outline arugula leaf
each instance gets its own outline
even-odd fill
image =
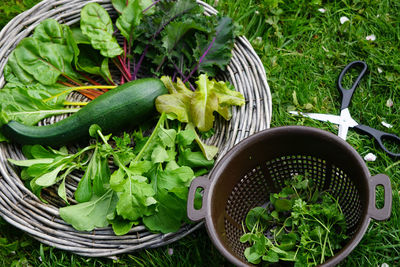
[[[114,30],[112,22],[110,17],[106,10],[98,3],[90,3],[85,5],[81,11],[81,17],[80,26],[83,34],[87,36],[90,40],[93,47],[96,49],[100,50],[101,55],[106,56],[104,57],[112,58],[122,54],[123,52],[116,39],[113,35]]]
[[[112,226],[113,232],[118,236],[124,235],[128,233],[131,230],[132,226],[138,224],[138,222],[127,220],[124,219],[120,216],[114,214],[111,216],[107,216],[107,218],[109,222]]]
[[[97,227],[104,227],[108,225],[107,215],[112,214],[115,210],[118,199],[117,194],[113,190],[109,189],[101,197],[94,195],[90,201],[69,206],[65,207],[59,209],[59,213],[62,219],[66,222],[70,224],[76,229],[80,231],[90,231]]]
[[[193,152],[190,148],[187,148],[179,155],[178,164],[182,166],[187,166],[193,168],[203,167],[207,168],[211,168],[214,164],[214,160],[208,160],[201,151],[197,151]]]
[[[154,198],[155,193],[151,185],[147,183],[147,178],[140,176],[133,176],[128,178],[124,185],[122,193],[119,197],[119,200],[116,207],[118,215],[122,216],[122,218],[132,221],[135,221],[144,216],[148,216],[154,214],[156,206],[154,205],[158,202]]]
[[[157,195],[157,199],[158,203],[157,208],[157,212],[150,216],[143,217],[143,222],[146,227],[152,231],[155,231],[164,233],[175,232],[179,230],[181,226],[181,222],[186,218],[186,202],[179,198],[174,194],[168,193],[168,190],[158,190]]]

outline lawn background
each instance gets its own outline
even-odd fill
[[[376,0],[343,1],[299,0],[288,1],[270,0],[243,0],[239,1],[219,0],[205,1],[217,8],[221,13],[229,15],[242,26],[242,32],[250,41],[263,62],[273,97],[273,112],[272,127],[287,125],[304,125],[317,127],[337,134],[337,127],[330,124],[290,116],[287,111],[295,109],[308,112],[339,114],[339,94],[336,88],[337,77],[345,65],[354,60],[365,60],[369,67],[369,72],[358,87],[350,107],[351,115],[359,122],[381,130],[400,135],[400,1]],[[0,266],[226,266],[230,265],[218,253],[209,240],[205,230],[201,229],[173,244],[156,249],[144,250],[134,253],[121,255],[113,259],[99,259],[82,257],[41,244],[16,228],[0,219]],[[346,266],[380,266],[383,262],[395,267],[400,265],[400,217],[399,206],[400,162],[385,155],[369,137],[360,135],[350,129],[347,141],[363,156],[370,152],[378,156],[376,161],[367,163],[371,174],[385,173],[392,179],[393,206],[391,219],[382,223],[372,220],[366,234],[359,245],[341,265]],[[0,29],[16,15],[34,5],[40,0],[10,0],[0,2]],[[378,205],[382,204],[382,190],[378,190]],[[392,129],[385,128],[381,122],[392,124]],[[339,19],[345,16],[350,20],[342,24]],[[373,35],[377,38],[370,42],[366,37]]]

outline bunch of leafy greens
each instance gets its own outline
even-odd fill
[[[269,205],[265,208],[257,207],[250,210],[245,219],[246,230],[239,240],[243,243],[250,243],[249,247],[244,252],[246,259],[254,265],[264,261],[271,264],[280,261],[294,261],[296,266],[315,266],[324,263],[328,258],[333,256],[335,251],[339,250],[348,238],[346,234],[346,220],[337,200],[327,191],[320,192],[306,176],[299,175],[285,182],[286,186],[278,193],[271,193]]]
[[[43,20],[34,30],[32,35],[23,39],[11,53],[4,70],[6,85],[0,92],[0,126],[14,120],[33,126],[48,116],[74,112],[78,110],[65,108],[70,102],[66,102],[66,87],[72,87],[91,99],[103,93],[100,89],[108,87],[99,85],[97,77],[101,77],[107,84],[115,85],[110,70],[110,62],[121,72],[120,83],[142,77],[162,74],[180,78],[186,83],[194,74],[205,73],[212,77],[224,69],[229,62],[237,28],[229,17],[205,16],[203,8],[193,0],[160,1],[142,0],[111,0],[118,17],[113,21],[105,8],[97,3],[88,3],[81,11],[80,25],[71,28],[52,19]],[[211,124],[199,125],[201,117],[210,116],[210,108],[204,113],[194,117],[198,127],[203,130]],[[123,41],[117,42],[118,33],[123,37]],[[91,84],[98,87],[86,89],[87,84]],[[218,113],[222,111],[225,117],[230,115],[219,108]],[[0,134],[0,141],[6,141],[5,137]]]
[[[133,226],[142,222],[149,230],[164,233],[177,231],[181,226],[183,222],[187,222],[186,207],[188,188],[192,179],[196,176],[206,174],[213,165],[215,160],[205,158],[196,140],[198,137],[194,129],[190,127],[183,128],[181,123],[175,120],[168,120],[166,114],[162,114],[155,128],[150,136],[144,136],[141,130],[136,131],[131,134],[126,133],[121,137],[104,136],[97,125],[93,125],[90,130],[91,135],[97,138],[97,142],[84,148],[73,154],[69,154],[65,147],[57,150],[36,145],[22,147],[27,160],[9,160],[12,164],[22,167],[21,176],[36,195],[40,196],[43,188],[53,186],[58,186],[58,195],[68,203],[72,200],[68,197],[65,180],[72,171],[85,171],[75,191],[74,198],[79,203],[60,208],[60,216],[78,230],[89,231],[97,227],[104,227],[110,224],[117,235],[126,234]],[[116,169],[111,173],[108,162],[113,159]]]
[[[146,66],[150,66],[149,70],[157,75],[163,74],[172,76],[177,73],[186,82],[194,72],[206,73],[213,77],[229,63],[234,42],[234,38],[237,33],[237,27],[230,18],[217,15],[215,16],[205,16],[203,7],[191,0],[178,0],[176,1],[155,1],[158,3],[154,7],[154,13],[143,18],[141,22],[136,29],[133,44],[133,54],[141,57]],[[128,2],[136,2],[131,0]]]
[[[192,124],[202,132],[206,132],[212,129],[215,118],[214,112],[218,113],[226,120],[230,120],[232,116],[231,111],[231,106],[235,105],[240,106],[245,104],[244,96],[240,93],[229,87],[228,83],[221,81],[218,82],[214,79],[210,80],[206,74],[201,74],[196,81],[197,87],[195,91],[189,90],[183,82],[178,78],[176,83],[172,82],[170,77],[163,76],[161,79],[168,90],[169,94],[163,95],[156,98],[156,108],[161,113],[165,112],[171,114],[181,122]]]

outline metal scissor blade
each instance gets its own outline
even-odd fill
[[[317,120],[322,121],[329,122],[340,125],[342,121],[341,122],[341,117],[337,115],[328,114],[312,113],[304,113],[296,111],[290,111],[289,113],[293,115],[302,116]]]

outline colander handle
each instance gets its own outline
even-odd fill
[[[379,221],[388,219],[390,217],[392,204],[392,195],[391,184],[390,180],[388,176],[383,174],[379,174],[374,176],[369,179],[370,191],[370,200],[372,200],[368,208],[368,212],[370,217],[374,219]],[[384,187],[384,205],[380,210],[376,206],[376,188],[379,184]]]
[[[192,180],[189,191],[187,205],[187,214],[189,219],[193,221],[198,221],[202,219],[206,216],[206,206],[205,201],[207,198],[210,181],[207,176],[201,176]],[[194,204],[196,190],[199,188],[203,188],[202,205],[200,209],[195,209]]]

